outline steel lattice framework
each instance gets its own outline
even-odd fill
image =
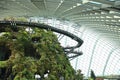
[[[120,74],[120,48],[120,0],[0,0],[0,17],[2,21],[5,17],[11,16],[16,17],[25,17],[29,19],[32,17],[44,17],[40,20],[43,21],[48,22],[48,20],[44,20],[43,18],[48,19],[52,19],[54,18],[61,21],[68,21],[77,24],[77,26],[74,26],[74,30],[73,27],[68,25],[69,31],[74,34],[77,34],[77,36],[81,38],[84,42],[84,44],[78,49],[81,50],[84,54],[84,55],[79,57],[75,62],[75,59],[74,59],[72,64],[74,67],[76,61],[76,70],[77,69],[82,69],[83,74],[88,77],[90,73],[91,68],[92,69],[95,71],[96,75],[100,75],[102,76],[114,74]],[[72,49],[67,49],[64,51],[72,51]],[[64,39],[64,35],[63,35],[59,37],[63,39]],[[67,38],[65,41],[65,42],[69,42]],[[59,24],[55,27],[59,27],[60,24]]]

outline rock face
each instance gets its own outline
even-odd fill
[[[36,80],[35,78],[35,74],[39,75],[39,78],[40,76],[42,80],[60,80],[62,76],[62,80],[74,80],[74,76],[75,72],[65,54],[57,39],[56,35],[53,34],[53,32],[40,29],[36,28],[27,28],[23,26],[21,28],[20,26],[16,27],[4,26],[0,26],[0,80]],[[47,74],[47,77],[44,76]]]

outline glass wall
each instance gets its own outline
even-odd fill
[[[80,51],[84,52],[82,53],[84,54],[70,61],[72,65],[76,70],[81,69],[84,76],[88,77],[90,75],[90,71],[93,70],[97,76],[115,75],[116,75],[120,74],[120,53],[120,27],[116,26],[102,25],[83,25],[79,25],[72,23],[69,21],[58,20],[53,18],[49,18],[49,19],[41,17],[39,18],[31,18],[31,22],[32,20],[34,21],[47,24],[57,28],[65,30],[74,34],[81,38],[84,42],[82,46],[78,49],[75,50]],[[58,38],[62,46],[71,46],[76,44],[77,43],[68,37],[61,34],[56,33],[54,34],[57,34]]]

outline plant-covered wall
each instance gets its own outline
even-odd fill
[[[39,74],[41,76],[42,80],[60,80],[61,76],[62,78],[63,76],[64,80],[78,80],[76,79],[75,78],[75,72],[70,63],[58,41],[56,35],[53,34],[53,32],[41,29],[35,28],[27,28],[23,26],[0,26],[0,80],[35,80],[35,74]],[[45,74],[48,74],[48,77],[44,77]],[[23,20],[25,19],[20,19]]]

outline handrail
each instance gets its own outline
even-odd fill
[[[75,35],[71,33],[57,28],[47,25],[39,23],[28,22],[18,21],[0,21],[0,25],[6,25],[17,26],[15,25],[20,26],[24,26],[35,27],[39,28],[53,31],[59,33],[63,34],[69,37],[78,42],[78,44],[74,46],[68,47],[63,47],[64,51],[66,51],[67,53],[66,49],[70,50],[68,51],[69,53],[70,51],[71,50],[77,48],[81,46],[83,44],[83,40],[82,40],[78,37]],[[71,52],[73,53],[77,53],[79,52],[73,51]],[[82,54],[81,52],[80,56]]]

